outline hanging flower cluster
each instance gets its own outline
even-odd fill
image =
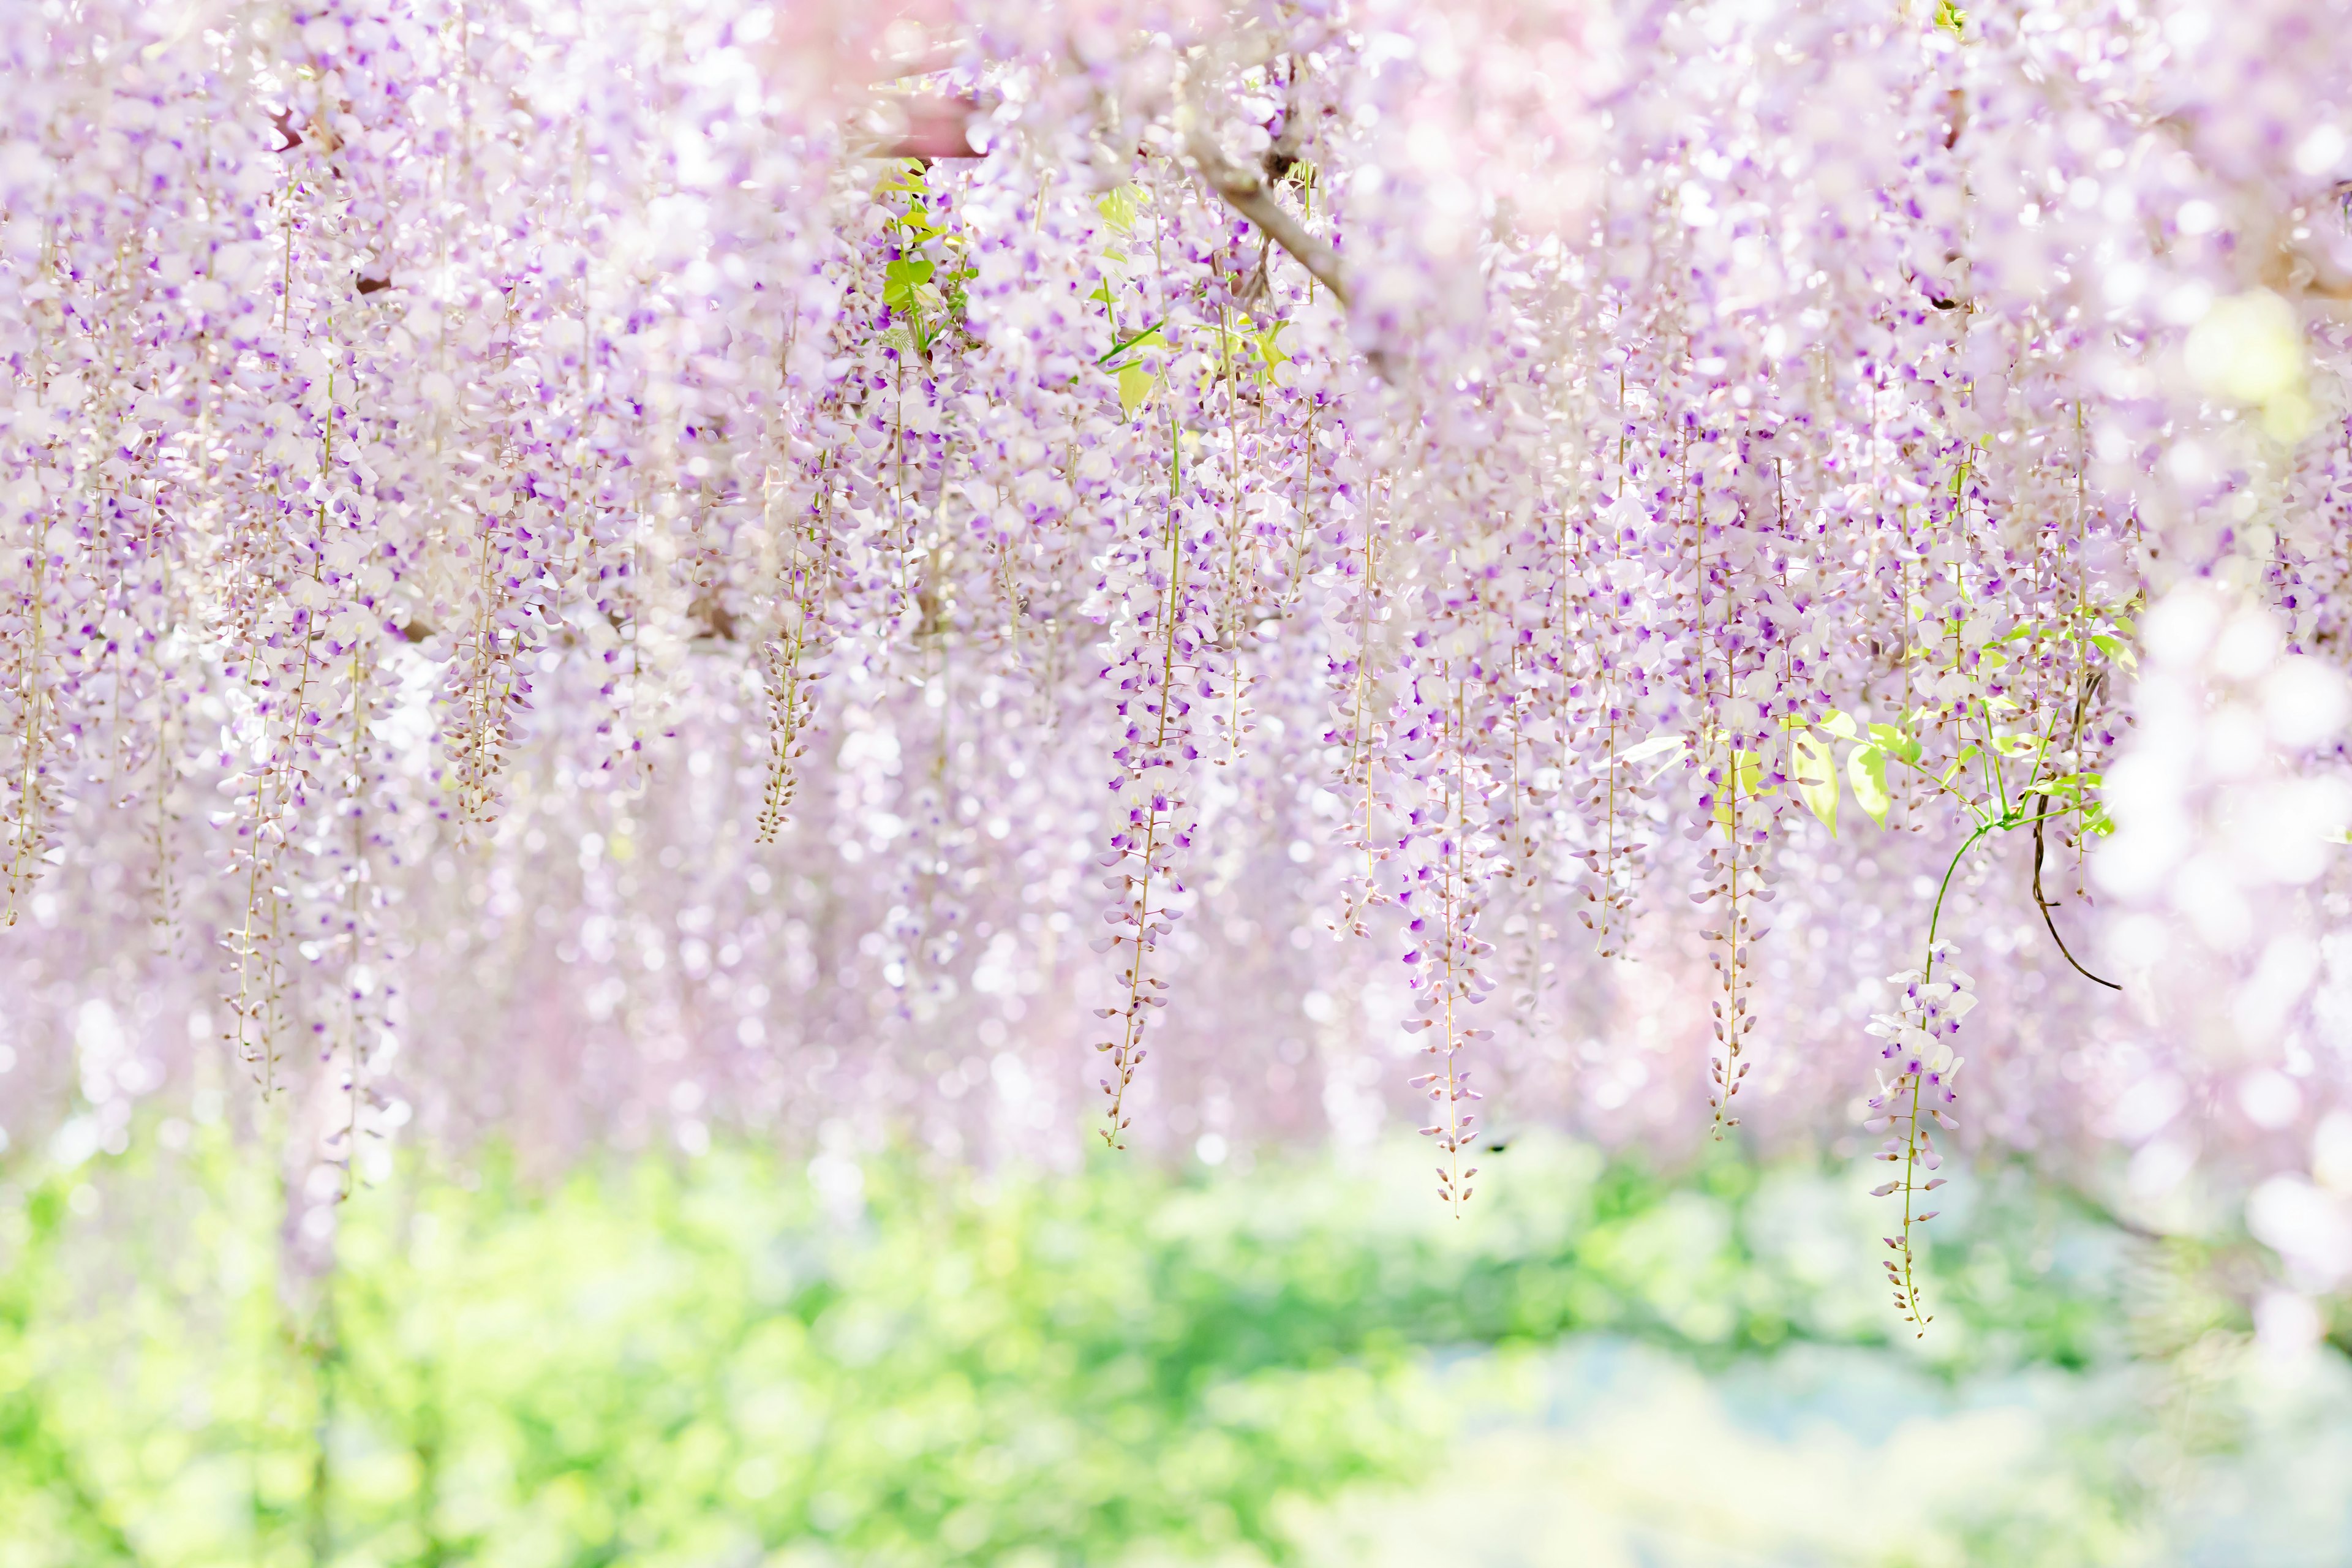
[[[1945,1184],[1947,1178],[1921,1173],[1937,1171],[1943,1161],[1932,1144],[1935,1127],[1957,1133],[1959,1125],[1948,1110],[1958,1101],[1952,1082],[1965,1059],[1953,1052],[1961,1020],[1977,1004],[1970,977],[1950,967],[1951,943],[1934,944],[1926,968],[1902,971],[1888,979],[1903,994],[1900,1011],[1874,1016],[1867,1033],[1884,1041],[1880,1055],[1894,1066],[1892,1079],[1881,1072],[1879,1093],[1869,1100],[1865,1131],[1888,1134],[1874,1159],[1900,1164],[1902,1174],[1872,1189],[1874,1198],[1900,1194],[1905,1204],[1900,1234],[1884,1238],[1895,1256],[1885,1262],[1899,1311],[1923,1333],[1930,1319],[1920,1300],[1911,1238],[1913,1227],[1936,1217],[1936,1211],[1916,1208],[1916,1200]],[[1938,962],[1945,964],[1942,979],[1933,978]]]
[[[2210,1147],[2224,1183],[2299,1170],[2310,1128],[2352,1085],[2344,1007],[2341,746],[2352,471],[2347,391],[2352,53],[2291,3],[1781,5],[1294,4],[917,8],[881,29],[857,7],[331,0],[218,6],[87,0],[0,17],[0,854],[5,857],[1,1125],[24,1139],[64,1116],[125,1138],[131,1098],[241,1072],[257,1104],[296,1104],[313,1224],[403,1121],[541,1143],[709,1136],[709,1121],[1063,1159],[1087,1110],[1110,1144],[1365,1135],[1408,1093],[1452,1205],[1518,1121],[1568,1119],[1612,1137],[1771,1136],[1845,1121],[1865,1064],[1830,1044],[1879,1003],[1865,977],[1958,929],[1988,952],[1978,1137],[2068,1156],[2088,1182],[2116,1109],[2150,1081],[2244,1080],[2262,1114],[2135,1173],[2152,1203]],[[1873,1121],[1894,1125],[1907,1200],[1949,1097],[1944,1036],[1973,996],[1935,962],[1905,987]],[[2153,1014],[2158,934],[2185,919],[2242,1001],[2225,1049]],[[2279,928],[2212,912],[2258,779],[2283,801]],[[108,1086],[66,1065],[91,1005],[128,1040]],[[1922,1323],[1905,1226],[1897,1290]]]

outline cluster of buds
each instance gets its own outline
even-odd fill
[[[1146,973],[1146,961],[1183,912],[1169,905],[1168,897],[1184,890],[1176,875],[1174,852],[1190,845],[1190,827],[1177,820],[1186,802],[1165,788],[1149,792],[1148,786],[1130,797],[1124,830],[1115,835],[1098,863],[1109,868],[1103,886],[1114,895],[1104,917],[1115,931],[1095,945],[1115,954],[1121,966],[1115,977],[1125,995],[1118,1005],[1095,1010],[1097,1017],[1117,1020],[1118,1038],[1097,1043],[1097,1049],[1108,1053],[1111,1072],[1100,1084],[1109,1101],[1101,1135],[1111,1147],[1124,1147],[1122,1135],[1131,1120],[1125,1112],[1124,1097],[1147,1054],[1141,1039],[1151,1010],[1167,1006],[1167,982]]]
[[[1762,797],[1774,787],[1756,752],[1726,748],[1702,773],[1698,805],[1711,826],[1722,828],[1722,840],[1708,840],[1704,854],[1704,886],[1691,896],[1696,902],[1711,907],[1717,919],[1698,933],[1710,943],[1709,960],[1722,985],[1722,994],[1711,1001],[1714,1047],[1710,1054],[1710,1089],[1715,1136],[1739,1123],[1729,1106],[1753,1063],[1742,1057],[1758,1016],[1754,1011],[1752,946],[1769,932],[1753,906],[1773,901],[1763,862],[1770,839],[1771,803]]]
[[[1650,828],[1643,805],[1649,792],[1643,767],[1627,760],[1629,717],[1622,701],[1612,693],[1605,695],[1577,753],[1591,762],[1571,778],[1572,799],[1588,841],[1570,854],[1584,868],[1577,891],[1582,902],[1576,911],[1584,927],[1593,934],[1596,952],[1602,957],[1625,956]]]
[[[1409,985],[1416,994],[1406,1031],[1431,1034],[1422,1050],[1437,1058],[1436,1068],[1410,1081],[1438,1108],[1431,1124],[1419,1129],[1444,1158],[1436,1167],[1438,1198],[1457,1214],[1472,1194],[1476,1167],[1464,1168],[1463,1158],[1475,1142],[1477,1116],[1464,1107],[1481,1099],[1459,1058],[1471,1042],[1492,1040],[1493,1029],[1471,1026],[1464,1009],[1482,1003],[1497,984],[1477,967],[1495,949],[1475,933],[1491,877],[1483,865],[1495,852],[1468,814],[1473,795],[1470,743],[1461,683],[1455,683],[1451,711],[1441,702],[1423,709],[1431,760],[1429,800],[1410,816],[1403,848],[1412,863],[1397,901],[1407,921]]]
[[[815,646],[824,634],[823,613],[833,566],[829,539],[832,486],[820,463],[812,478],[822,489],[822,500],[809,500],[804,516],[793,520],[775,542],[773,566],[766,585],[774,631],[759,646],[760,667],[768,709],[768,750],[758,834],[761,843],[772,844],[787,821],[797,784],[796,764],[808,747],[807,732],[815,712],[816,685],[828,672],[810,668],[823,649]]]
[[[1377,866],[1394,853],[1374,830],[1378,814],[1394,812],[1394,804],[1379,785],[1380,752],[1387,732],[1378,715],[1377,686],[1360,658],[1332,661],[1331,679],[1335,687],[1344,683],[1345,696],[1332,701],[1333,722],[1322,732],[1326,744],[1344,748],[1344,759],[1336,781],[1343,808],[1330,837],[1343,856],[1339,906],[1330,923],[1333,931],[1366,939],[1371,934],[1366,915],[1383,900]]]
[[[1890,983],[1903,988],[1903,1005],[1895,1012],[1874,1015],[1867,1031],[1882,1042],[1880,1056],[1893,1066],[1893,1077],[1879,1071],[1879,1091],[1868,1100],[1867,1131],[1887,1134],[1874,1159],[1901,1165],[1901,1176],[1872,1188],[1873,1197],[1902,1194],[1905,1207],[1900,1233],[1884,1238],[1893,1256],[1884,1261],[1899,1313],[1922,1334],[1929,1318],[1923,1309],[1916,1277],[1911,1228],[1936,1217],[1936,1210],[1920,1210],[1916,1205],[1946,1181],[1936,1173],[1943,1162],[1931,1139],[1936,1126],[1956,1132],[1954,1078],[1964,1061],[1951,1048],[1962,1018],[1977,1005],[1971,977],[1949,966],[1950,943],[1932,943],[1927,967],[1890,975]]]

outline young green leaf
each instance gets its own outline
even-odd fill
[[[1123,415],[1130,420],[1150,397],[1157,380],[1153,374],[1139,364],[1129,364],[1118,372],[1117,380]]]
[[[1278,333],[1289,323],[1286,321],[1278,321],[1253,334],[1251,342],[1263,366],[1263,373],[1269,377],[1291,357],[1281,348],[1276,340]]]
[[[1131,231],[1138,214],[1143,191],[1132,183],[1115,187],[1097,199],[1097,206],[1107,226],[1115,233],[1124,236]]]
[[[933,262],[924,259],[908,258],[889,263],[886,268],[884,303],[893,309],[905,310],[911,302],[915,288],[929,281],[935,269]]]
[[[909,159],[901,162],[896,173],[886,178],[875,187],[873,194],[876,200],[887,194],[907,194],[919,199],[926,194],[922,179],[922,165],[919,161]]]
[[[1847,758],[1847,778],[1853,790],[1858,805],[1879,826],[1885,826],[1892,798],[1885,782],[1886,753],[1875,744],[1856,745]],[[1873,731],[1885,727],[1874,725]]]
[[[1878,750],[1901,761],[1916,763],[1923,753],[1920,742],[1895,725],[1874,722],[1867,727],[1872,742]],[[1880,763],[1882,779],[1884,763]]]
[[[2119,665],[2127,672],[2136,672],[2137,667],[2136,654],[2129,643],[2118,637],[2095,634],[2090,639],[2094,646]]]
[[[1729,832],[1734,825],[1733,802],[1772,793],[1772,787],[1765,783],[1762,758],[1758,752],[1734,749],[1727,773],[1727,789],[1714,810],[1713,819]]]
[[[1790,736],[1794,763],[1794,781],[1806,805],[1835,837],[1841,793],[1832,748],[1801,730]]]

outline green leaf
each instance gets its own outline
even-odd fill
[[[902,162],[897,173],[879,183],[874,189],[873,195],[876,200],[887,194],[906,194],[919,199],[927,193],[922,181],[922,166],[919,161],[909,159]]]
[[[1713,819],[1729,833],[1733,825],[1733,805],[1739,800],[1752,800],[1760,795],[1771,793],[1771,786],[1765,784],[1762,758],[1759,753],[1735,748],[1729,754],[1728,765],[1725,769],[1726,790],[1713,811]]]
[[[1125,184],[1116,187],[1097,198],[1097,206],[1106,224],[1113,232],[1124,236],[1131,232],[1143,194],[1139,187],[1132,184]]]
[[[1886,753],[1876,745],[1864,744],[1854,747],[1848,756],[1846,773],[1859,805],[1880,826],[1884,826],[1893,800],[1885,781]],[[1885,727],[1873,725],[1874,731]]]
[[[2126,640],[2116,636],[2095,634],[2089,638],[2093,645],[2128,672],[2137,670],[2136,653]]]
[[[1841,793],[1832,747],[1801,731],[1790,736],[1794,763],[1794,781],[1804,804],[1835,837]]]
[[[2089,793],[2104,785],[2103,773],[2093,771],[2067,774],[2033,782],[2026,785],[2021,793],[2044,795],[2053,799],[2080,805],[2088,798]]]
[[[1287,363],[1291,357],[1281,348],[1276,340],[1278,333],[1289,323],[1286,321],[1276,321],[1264,330],[1254,334],[1251,341],[1263,365],[1265,373],[1269,376],[1283,363]]]
[[[1819,722],[1818,727],[1831,735],[1841,739],[1853,740],[1859,739],[1859,732],[1853,719],[1841,710],[1832,710]]]
[[[1751,798],[1772,793],[1775,787],[1765,782],[1764,762],[1760,753],[1744,750],[1734,750],[1730,773],[1731,781],[1741,798]]]
[[[908,258],[889,263],[886,270],[884,303],[895,309],[904,309],[912,299],[915,289],[929,281],[935,270],[934,263],[927,259]]]
[[[1139,364],[1130,364],[1119,370],[1117,379],[1123,415],[1130,420],[1149,398],[1158,379],[1151,372]]]
[[[1867,727],[1871,740],[1877,749],[1904,762],[1916,763],[1922,753],[1921,744],[1917,740],[1909,736],[1900,727],[1874,721]]]

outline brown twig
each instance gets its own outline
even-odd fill
[[[2074,957],[2059,933],[2051,912],[2053,904],[2043,896],[2041,879],[2044,849],[2044,829],[2042,818],[2037,816],[2033,825],[2034,855],[2032,889],[2033,898],[2062,955],[2075,971],[2095,983],[2116,991],[2123,989],[2119,984],[2092,973]]]
[[[2123,986],[2091,973],[2075,960],[2058,931],[2052,912],[2053,903],[2042,894],[2042,873],[2044,857],[2044,816],[2038,814],[2033,822],[2033,864],[2032,880],[2032,895],[2061,954],[2078,973],[2098,984],[2121,992]],[[2078,771],[2080,741],[2085,705],[2104,678],[2104,672],[2078,693],[2074,711],[2068,754],[2076,756]]]
[[[1352,305],[1352,292],[1337,249],[1312,233],[1276,202],[1261,175],[1229,160],[1204,126],[1195,121],[1187,138],[1187,152],[1209,184],[1231,206],[1298,261],[1346,307]]]

